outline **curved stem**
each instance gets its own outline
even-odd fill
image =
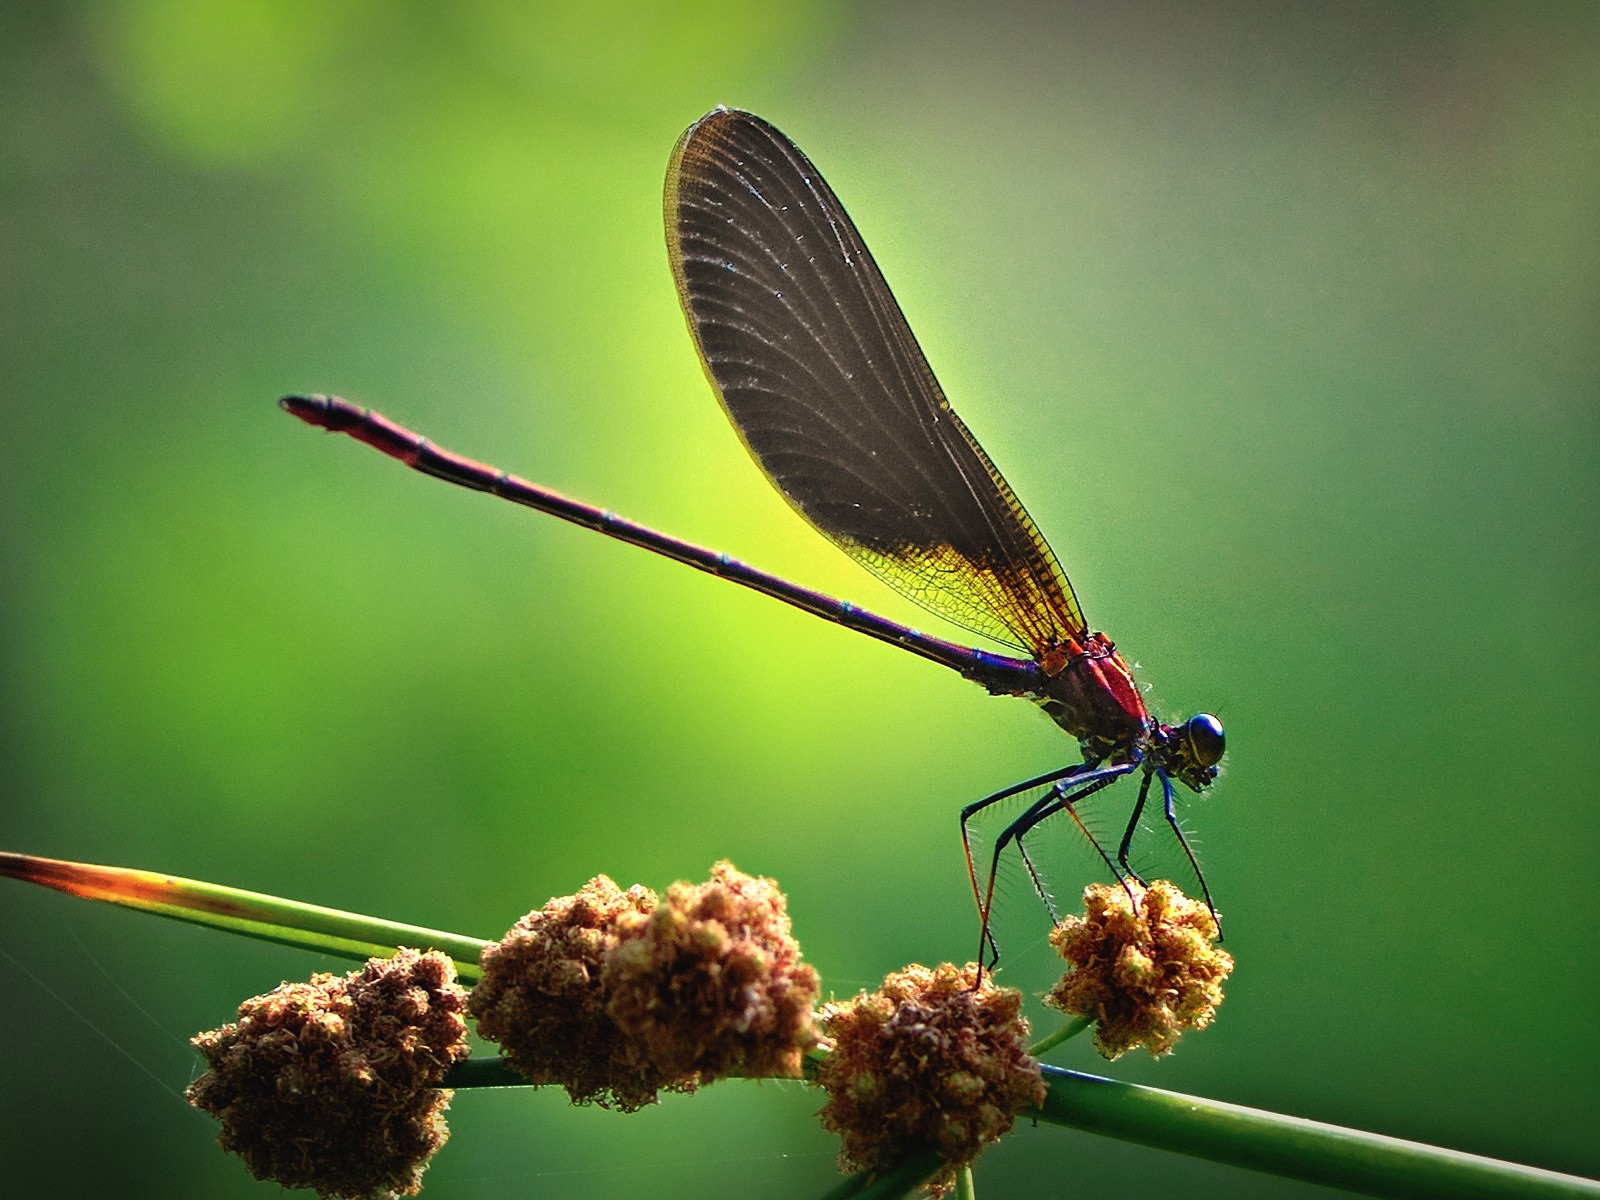
[[[1060,1027],[1030,1047],[1028,1053],[1037,1059],[1056,1046],[1082,1033],[1093,1024],[1095,1018],[1080,1016]]]

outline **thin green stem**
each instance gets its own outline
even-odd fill
[[[893,1200],[913,1194],[938,1172],[943,1162],[935,1151],[922,1151],[910,1156],[891,1171],[878,1175],[868,1172],[859,1172],[847,1177],[823,1196],[820,1200]]]
[[[453,1065],[438,1086],[450,1089],[491,1088],[533,1086],[528,1078],[509,1066],[501,1056],[483,1056],[466,1059]]]
[[[398,947],[442,951],[454,960],[459,978],[470,985],[480,977],[479,957],[487,942],[479,939],[246,890],[144,870],[63,861],[12,853],[0,853],[0,874],[87,899],[136,909],[155,915],[359,961],[392,955]]]
[[[861,1190],[852,1194],[860,1200],[894,1200],[914,1194],[943,1167],[943,1161],[936,1151],[919,1151],[909,1156],[893,1169],[872,1179]]]
[[[1046,1066],[1047,1100],[1033,1113],[1038,1119],[1205,1159],[1378,1196],[1438,1198],[1442,1200],[1555,1200],[1559,1198],[1600,1197],[1599,1182],[1346,1128]]]
[[[871,1176],[863,1171],[846,1177],[821,1197],[821,1200],[857,1200],[865,1189],[872,1181]]]
[[[1093,1024],[1095,1018],[1080,1016],[1060,1027],[1030,1047],[1028,1053],[1035,1058],[1041,1057],[1056,1046],[1082,1033]]]

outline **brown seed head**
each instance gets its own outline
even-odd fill
[[[971,964],[961,968],[945,963],[934,969],[913,965],[886,978],[881,990],[823,1008],[822,1023],[834,1043],[815,1080],[830,1096],[820,1115],[823,1126],[841,1134],[840,1168],[850,1171],[889,1169],[913,1151],[935,1149],[949,1166],[929,1187],[938,1196],[952,1185],[955,1172],[1012,1127],[1016,1114],[1043,1101],[1045,1091],[1038,1063],[1026,1053],[1028,1023],[1020,1016],[1021,993],[996,987]]]
[[[484,975],[470,995],[470,1009],[482,1036],[497,1043],[509,1064],[537,1084],[561,1084],[574,1102],[633,1111],[655,1101],[658,1088],[675,1088],[674,1078],[650,1067],[607,1014],[602,974],[605,958],[618,946],[620,920],[651,913],[658,899],[649,889],[636,886],[624,892],[609,878],[600,874],[573,896],[556,898],[520,919],[503,940],[486,948],[481,957]]]
[[[1208,1026],[1222,1000],[1222,984],[1234,966],[1230,954],[1214,946],[1218,930],[1207,905],[1188,898],[1167,881],[1154,881],[1147,890],[1131,880],[1127,885],[1093,885],[1085,890],[1085,917],[1067,916],[1053,932],[1050,939],[1070,968],[1045,998],[1045,1003],[1071,1014],[1095,1019],[1096,1047],[1108,1060],[1142,1044],[1153,1057],[1168,1054],[1185,1031]]]
[[[608,1013],[657,1071],[691,1086],[730,1075],[798,1077],[804,1053],[816,1043],[812,1012],[820,988],[815,970],[801,961],[783,896],[773,880],[745,875],[726,862],[717,862],[705,884],[674,883],[654,911],[628,913],[618,920],[619,942],[605,961],[604,976]]]
[[[210,1067],[185,1092],[190,1103],[222,1121],[219,1144],[242,1158],[253,1176],[296,1188],[314,1188],[323,1197],[359,1198],[417,1194],[427,1161],[448,1137],[443,1115],[452,1093],[436,1087],[451,1065],[467,1056],[464,990],[456,983],[453,965],[444,954],[401,949],[391,960],[374,959],[348,976],[317,974],[307,983],[289,983],[240,1005],[238,1022],[196,1035],[192,1041]]]

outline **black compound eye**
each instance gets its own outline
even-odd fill
[[[1225,748],[1225,737],[1222,724],[1217,718],[1209,714],[1201,713],[1190,718],[1184,726],[1187,743],[1193,759],[1202,767],[1216,766],[1223,756]]]

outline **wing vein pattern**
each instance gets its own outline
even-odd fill
[[[1059,562],[1004,479],[950,406],[874,260],[835,194],[797,147],[769,124],[747,113],[718,109],[690,128],[675,150],[667,181],[666,210],[669,250],[682,303],[708,376],[748,450],[783,496],[817,530],[903,595],[958,626],[1039,657],[1086,632],[1083,615]]]

